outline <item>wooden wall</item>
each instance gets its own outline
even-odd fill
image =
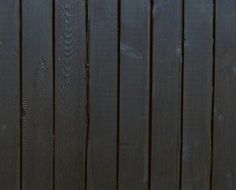
[[[8,0],[0,2],[0,190],[232,190],[236,189],[236,48],[236,0],[230,0],[44,0]]]

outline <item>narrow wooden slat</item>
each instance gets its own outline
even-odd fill
[[[22,184],[24,190],[51,190],[53,182],[53,78],[52,45],[52,1],[39,1],[23,0],[22,19],[23,23],[22,28],[23,31],[22,36],[22,85],[23,109],[24,114],[22,126],[23,130],[22,149]]]
[[[90,73],[89,82],[89,103],[90,127],[89,132],[88,157],[87,174],[88,172],[87,185],[87,190],[99,190],[97,189],[110,190],[116,188],[116,160],[117,124],[117,78],[118,74],[117,35],[118,31],[117,24],[117,0],[89,0],[89,67]]]
[[[190,0],[185,0],[185,29],[184,36],[185,40],[184,45],[184,78],[183,101],[183,138],[182,171],[182,189],[200,190],[208,190],[210,186],[211,158],[211,133],[212,89],[213,57],[212,59],[213,29],[213,0],[200,0],[196,1]]]
[[[0,189],[15,190],[20,190],[20,88],[19,84],[20,62],[19,53],[20,55],[19,46],[19,21],[20,19],[19,14],[20,10],[19,1],[13,0],[6,1],[1,1],[0,10],[0,161]]]
[[[236,82],[236,40],[235,36],[236,32],[236,1],[232,0],[225,1],[221,0],[216,0],[216,36],[215,40],[216,44],[215,59],[215,99],[214,122],[214,135],[213,172],[212,189],[217,190],[227,190],[236,189],[236,141],[236,102],[236,90],[235,86]]]
[[[123,190],[129,190],[133,189],[144,190],[148,189],[149,165],[148,163],[149,159],[149,98],[150,58],[149,53],[150,15],[150,1],[144,0],[121,0],[121,26],[120,30],[121,34],[120,40],[121,44],[120,55],[120,128],[119,161],[119,188]]]
[[[152,154],[151,163],[151,189],[156,190],[177,190],[179,187],[180,152],[181,132],[181,80],[182,76],[181,73],[182,69],[181,58],[182,26],[182,19],[181,15],[182,5],[182,1],[162,0],[155,0],[153,7],[153,79],[152,112],[152,149],[151,156]]]
[[[55,10],[56,14],[55,21],[55,49],[56,53],[55,74],[55,150],[55,189],[58,190],[66,190],[64,189],[76,190],[85,188],[85,176],[86,130],[86,79],[86,38],[85,11],[86,9],[84,0],[57,0]]]

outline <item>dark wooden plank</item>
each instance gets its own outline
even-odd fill
[[[88,171],[87,188],[89,190],[96,190],[100,189],[107,190],[116,189],[116,156],[117,148],[116,150],[117,134],[117,98],[118,54],[117,36],[118,31],[117,26],[117,0],[95,0],[97,1],[89,0],[89,66],[90,70],[89,87],[89,99],[90,127],[88,153],[88,163],[87,167]]]
[[[148,163],[149,159],[149,100],[150,56],[149,46],[150,22],[150,1],[144,0],[121,0],[121,36],[120,43],[121,41],[120,58],[120,130],[119,159],[119,188],[123,190],[128,190],[132,189],[143,190],[148,189],[149,165]]]
[[[236,189],[236,141],[236,130],[235,126],[236,122],[236,90],[235,86],[236,80],[236,40],[235,36],[236,32],[236,1],[232,0],[225,1],[221,0],[217,0],[216,3],[216,46],[215,63],[215,99],[214,122],[214,135],[213,172],[212,189],[217,190],[227,190]]]
[[[22,125],[23,133],[22,146],[22,184],[24,190],[43,190],[41,189],[51,190],[53,182],[53,86],[52,37],[52,1],[39,1],[23,0],[22,21],[23,21],[22,30],[23,30],[22,37],[22,87],[23,107],[24,113]]]
[[[155,0],[153,6],[153,84],[152,107],[152,136],[151,181],[151,189],[156,190],[175,190],[179,188],[179,174],[181,131],[181,79],[182,63],[181,59],[182,19],[181,15],[182,5],[182,1],[164,0]]]
[[[19,75],[20,71],[19,54],[19,9],[20,11],[19,1],[11,0],[6,1],[1,1],[0,10],[0,90],[0,158],[0,189],[15,190],[20,190],[20,88]]]
[[[182,189],[203,190],[208,190],[210,186],[211,158],[211,133],[212,89],[213,57],[212,59],[213,33],[213,0],[200,0],[196,1],[190,0],[185,0],[185,29],[184,36],[185,40],[184,45],[184,79],[183,102],[183,132],[182,177]]]
[[[84,0],[56,0],[56,16],[55,20],[56,24],[56,42],[55,46],[56,50],[55,93],[56,98],[55,103],[55,165],[55,189],[60,190],[68,189],[72,190],[85,189],[85,170],[86,136],[86,121],[87,123],[86,112],[86,38],[85,11],[86,9]]]

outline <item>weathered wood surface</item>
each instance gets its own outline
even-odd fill
[[[107,190],[116,189],[116,175],[117,171],[116,167],[117,163],[117,122],[118,82],[118,23],[117,25],[118,17],[118,4],[117,0],[99,0],[97,1],[89,0],[88,23],[89,57],[88,55],[89,75],[89,120],[87,160],[87,190],[96,190],[100,189]]]
[[[87,95],[86,90],[87,86],[86,71],[86,15],[85,0],[57,0],[55,6],[55,64],[55,130],[55,190],[61,190],[68,189],[72,190],[83,189],[85,188],[85,177],[86,169],[85,165],[86,161],[86,148],[87,114],[86,108],[87,102]]]
[[[212,189],[217,190],[224,190],[222,189],[230,190],[236,188],[236,161],[235,163],[236,155],[236,116],[236,91],[235,84],[236,80],[235,76],[236,68],[236,40],[235,36],[236,30],[236,11],[235,13],[236,5],[236,1],[232,0],[225,1],[217,0],[216,3],[216,14],[215,55],[215,98],[214,121],[214,140],[213,145],[214,149],[213,156],[213,166],[212,185]]]
[[[22,127],[22,188],[25,190],[41,190],[39,189],[50,190],[53,188],[53,110],[53,74],[52,25],[52,1],[37,1],[23,0],[22,9],[22,91],[22,102],[23,106]]]
[[[197,190],[231,190],[236,188],[236,166],[235,161],[236,131],[235,127],[236,99],[235,85],[236,13],[236,2],[232,0],[197,0],[51,0],[44,1],[21,0],[0,1],[0,185],[1,190],[78,190]]]
[[[150,28],[150,10],[151,12],[150,2],[145,0],[121,0],[120,19],[120,102],[120,114],[119,112],[120,118],[119,126],[120,130],[119,143],[119,189],[126,190],[135,189],[144,190],[148,190],[149,166],[149,120],[150,74]]]
[[[213,0],[198,0],[200,1],[185,0],[184,11],[184,46],[183,79],[183,132],[182,163],[182,189],[203,190],[207,190],[210,188],[211,166],[211,144],[212,100],[212,86],[213,64]]]
[[[152,44],[153,50],[152,54],[153,60],[152,103],[152,128],[151,177],[151,189],[154,190],[158,189],[163,190],[175,190],[179,188],[180,168],[181,118],[181,100],[182,58],[182,20],[181,16],[182,12],[182,1],[160,0],[155,0],[153,6],[153,37]]]
[[[0,189],[16,190],[20,190],[20,130],[20,43],[19,38],[20,30],[19,26],[20,22],[20,5],[18,1],[12,0],[2,1],[0,3]]]

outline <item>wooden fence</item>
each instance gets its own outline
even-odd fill
[[[236,0],[0,0],[0,190],[236,190],[236,184]]]

